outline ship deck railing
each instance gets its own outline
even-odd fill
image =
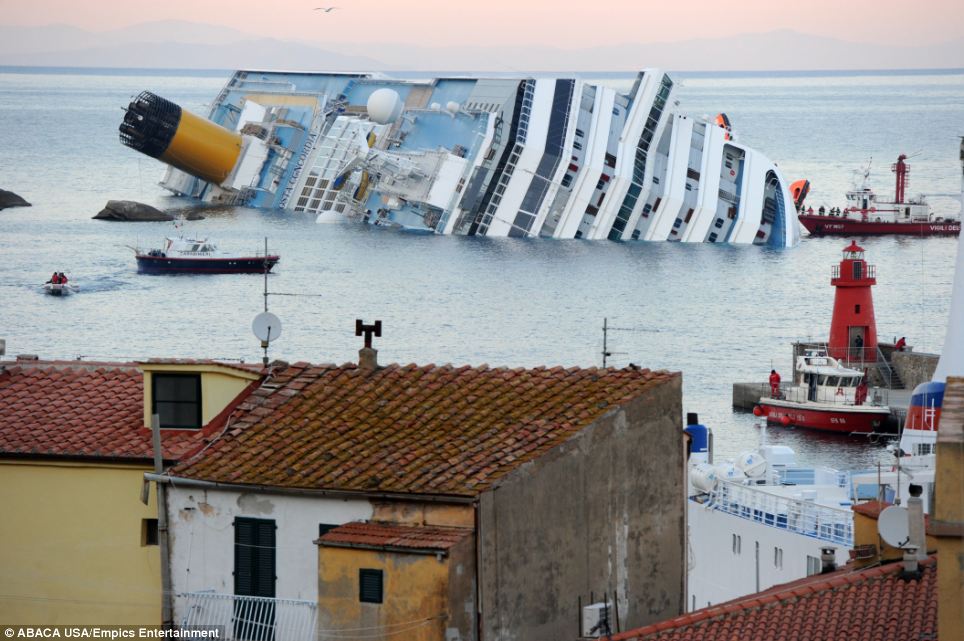
[[[782,529],[822,541],[839,545],[849,548],[853,546],[853,516],[848,503],[846,507],[833,507],[819,504],[812,500],[787,497],[767,492],[755,486],[720,480],[709,494],[709,499],[705,505],[709,508],[771,527]]]

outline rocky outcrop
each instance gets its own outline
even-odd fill
[[[31,204],[18,195],[12,192],[0,189],[0,210],[11,207],[20,207],[31,206]]]
[[[164,221],[172,221],[174,217],[151,206],[133,201],[121,200],[110,200],[102,210],[92,218],[96,219],[135,222]]]
[[[134,201],[120,200],[109,200],[103,210],[93,217],[95,219],[134,222],[169,221],[174,220],[175,216],[145,204]],[[180,215],[188,220],[200,220],[204,217],[192,212],[184,213],[179,212]]]

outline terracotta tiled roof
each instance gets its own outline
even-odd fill
[[[777,640],[810,641],[836,640],[857,641],[880,641],[937,639],[937,559],[933,556],[921,562],[922,575],[919,580],[905,580],[900,577],[902,564],[896,563],[855,571],[847,569],[778,586],[767,591],[703,609],[670,620],[612,636],[613,641],[732,641],[773,641]]]
[[[0,368],[0,455],[35,455],[135,459],[151,459],[153,455],[151,431],[143,425],[143,378],[135,363],[44,362],[30,361]],[[198,430],[164,430],[162,434],[165,459],[174,459],[199,446],[204,435]]]
[[[295,363],[277,372],[237,408],[224,435],[199,456],[185,461],[171,472],[174,476],[241,484],[369,492],[388,492],[474,496],[490,487],[499,478],[558,445],[606,413],[650,389],[677,379],[679,374],[638,369],[555,368],[517,369],[478,367],[391,365],[370,372],[352,365],[338,366]]]
[[[411,526],[388,523],[364,522],[354,522],[339,526],[324,534],[318,541],[319,545],[334,547],[359,547],[406,551],[446,551],[470,534],[471,530],[466,528],[427,526]]]

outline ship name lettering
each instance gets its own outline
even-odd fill
[[[278,208],[285,209],[297,181],[306,164],[309,155],[314,146],[314,143],[319,134],[313,132],[308,135],[299,155],[297,163],[291,177],[288,181]]]

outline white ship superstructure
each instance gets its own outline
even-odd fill
[[[847,562],[854,545],[854,505],[867,501],[900,502],[910,497],[910,484],[920,485],[925,511],[933,502],[935,473],[932,456],[912,462],[894,456],[877,468],[859,471],[798,467],[793,450],[785,446],[762,446],[758,452],[743,453],[735,460],[712,464],[712,449],[707,444],[691,455],[688,512],[688,608],[692,610],[724,602],[821,572],[826,554],[837,567]],[[709,431],[702,425],[689,425],[687,432]],[[930,449],[936,441],[936,432],[929,433]],[[708,443],[710,439],[695,437],[694,442]]]
[[[628,92],[578,77],[472,77],[405,79],[366,74],[237,71],[213,103],[206,121],[147,91],[131,102],[120,133],[123,143],[171,164],[161,184],[174,192],[208,201],[320,214],[322,220],[346,219],[440,234],[627,240],[663,240],[792,246],[800,240],[793,201],[778,167],[759,152],[737,142],[728,128],[682,114],[676,108],[674,81],[657,69],[640,71]]]

